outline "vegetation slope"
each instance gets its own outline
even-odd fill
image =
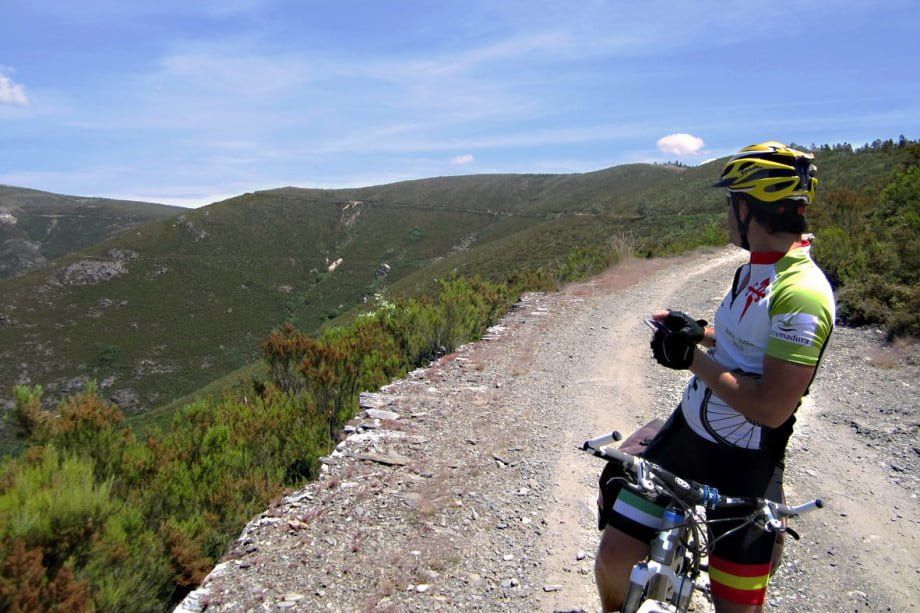
[[[259,346],[272,328],[287,320],[311,331],[406,275],[447,258],[462,264],[464,250],[481,250],[503,240],[506,256],[493,273],[512,266],[540,265],[563,255],[581,239],[602,240],[602,232],[579,236],[595,217],[604,227],[625,226],[629,193],[675,176],[673,168],[638,165],[583,175],[452,177],[353,190],[280,189],[245,195],[144,226],[65,257],[34,273],[0,282],[0,398],[11,399],[13,383],[42,384],[48,398],[59,398],[93,379],[128,412],[140,412],[182,395],[258,357]],[[530,248],[542,236],[556,236],[552,244]]]

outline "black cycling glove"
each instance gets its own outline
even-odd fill
[[[669,310],[667,316],[663,322],[669,331],[678,334],[694,344],[701,342],[705,335],[705,327],[708,323],[704,320],[695,320],[685,313],[680,311]]]
[[[655,333],[650,343],[654,357],[659,364],[674,369],[680,370],[689,368],[692,363],[696,344],[691,342],[685,337],[673,332],[662,329]]]
[[[659,364],[674,369],[680,370],[689,368],[692,363],[696,345],[705,337],[705,327],[707,323],[705,320],[694,320],[686,314],[680,311],[669,311],[668,315],[663,321],[665,327],[655,333],[650,343],[654,358]]]

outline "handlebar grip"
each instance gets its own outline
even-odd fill
[[[595,447],[592,443],[605,437],[599,437],[583,443],[582,450],[592,454],[596,457],[600,457],[610,461],[617,461],[621,463],[630,470],[635,471],[641,459],[611,447]]]
[[[779,515],[786,517],[794,517],[814,510],[823,508],[825,503],[820,499],[817,499],[792,507],[784,505],[778,505],[777,510]]]
[[[619,431],[615,430],[611,432],[586,441],[582,444],[582,450],[595,449],[595,450],[608,444],[622,440],[622,436]]]

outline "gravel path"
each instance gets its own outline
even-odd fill
[[[593,577],[593,557],[598,537],[595,504],[598,461],[576,450],[582,440],[615,428],[628,433],[652,418],[671,413],[688,375],[656,366],[650,357],[642,317],[658,307],[673,307],[710,320],[743,253],[731,248],[678,259],[630,262],[557,294],[529,294],[485,337],[365,399],[371,409],[352,423],[354,430],[328,459],[322,478],[274,505],[248,525],[228,555],[180,609],[215,611],[454,611],[598,611]],[[838,328],[808,403],[801,409],[788,460],[787,497],[794,503],[819,495],[829,507],[795,522],[803,540],[787,544],[784,562],[768,594],[769,609],[787,611],[917,611],[915,591],[920,584],[918,501],[920,462],[917,348],[884,349],[875,331]]]

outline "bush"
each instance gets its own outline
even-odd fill
[[[34,462],[14,466],[12,482],[0,495],[0,524],[3,538],[11,542],[22,540],[27,548],[40,548],[43,552],[43,562],[52,578],[68,563],[80,565],[86,560],[91,544],[91,538],[115,511],[117,507],[110,498],[111,483],[96,481],[93,461],[72,455],[61,453],[53,447],[45,447]]]
[[[147,524],[147,519],[141,510],[125,503],[119,511],[108,518],[103,530],[94,538],[88,561],[80,574],[91,579],[93,602],[100,611],[153,611],[162,609],[164,603],[176,600],[175,571],[160,535]]]
[[[31,387],[17,384],[13,389],[15,403],[9,417],[19,429],[24,436],[28,437],[41,428],[48,417],[47,413],[41,409],[41,401],[43,390],[41,386]]]
[[[49,577],[49,569],[45,566],[42,549],[38,547],[28,547],[23,539],[13,539],[6,536],[0,538],[0,602],[0,610],[12,612],[51,611],[88,611],[93,609],[89,585],[75,579],[73,569],[69,566],[64,567]]]
[[[920,338],[920,286],[915,285],[905,289],[897,303],[888,323],[889,338],[902,337]]]
[[[897,336],[919,336],[917,287],[920,280],[920,168],[915,158],[903,168],[896,170],[875,197],[846,190],[838,190],[817,201],[811,216],[817,234],[814,247],[815,258],[838,288],[839,313],[843,319],[855,325],[876,324],[886,327],[889,338]]]
[[[568,281],[577,281],[585,279],[591,275],[604,270],[615,262],[616,255],[614,251],[597,247],[575,247],[569,253],[564,264],[561,268],[561,278]]]

